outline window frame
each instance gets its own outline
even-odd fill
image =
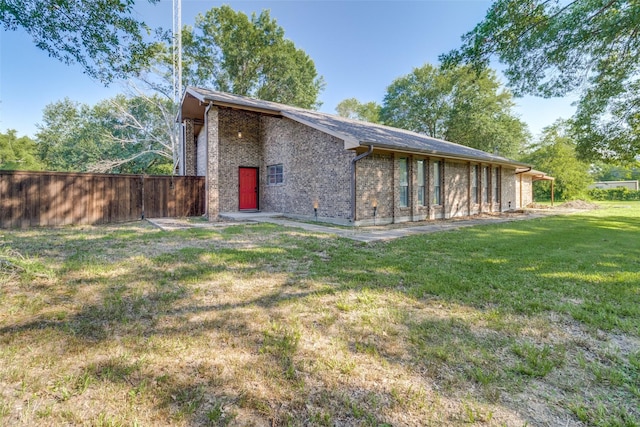
[[[478,192],[479,186],[479,165],[478,164],[472,166],[471,190],[472,194],[472,203],[476,205],[479,204],[479,200],[480,200]]]
[[[278,186],[284,184],[284,172],[283,163],[267,165],[267,186]],[[273,182],[271,181],[273,177]]]
[[[496,167],[495,169],[494,167],[495,174],[493,186],[494,190],[494,195],[493,199],[496,204],[500,203],[501,199],[500,195],[501,191],[501,178],[500,167]]]
[[[488,166],[483,166],[482,169],[482,186],[483,194],[482,201],[485,203],[489,203],[491,199],[490,198],[489,190],[491,189],[489,179],[490,175]]]
[[[442,179],[442,161],[436,159],[433,163],[433,172],[434,176],[433,181],[433,204],[437,206],[442,206],[442,185],[441,187]]]
[[[419,206],[426,206],[427,202],[426,195],[426,161],[423,159],[417,159],[417,166],[417,201]]]
[[[398,159],[399,183],[398,189],[399,193],[399,207],[405,208],[409,206],[409,159],[406,157],[402,157]]]

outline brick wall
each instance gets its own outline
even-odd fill
[[[467,162],[459,162],[445,161],[444,190],[444,201],[445,217],[450,218],[468,215],[469,193],[469,166]]]
[[[220,212],[234,212],[238,210],[239,167],[258,167],[259,195],[259,210],[279,212],[294,216],[312,218],[314,214],[313,205],[317,201],[319,219],[330,222],[351,223],[350,161],[357,154],[352,150],[345,150],[342,140],[286,118],[266,116],[251,112],[212,107],[207,114],[205,129],[208,146],[208,212],[210,219],[216,220]],[[472,163],[396,153],[380,153],[376,152],[356,162],[356,212],[355,225],[373,224],[373,202],[377,203],[376,222],[380,224],[428,219],[448,218],[478,213],[508,209],[508,201],[515,208],[518,203],[518,186],[511,168],[500,168],[501,186],[501,203],[493,203],[493,196],[495,175],[489,172],[489,186],[490,202],[478,206],[471,203],[470,192]],[[408,206],[400,207],[399,177],[400,158],[406,158],[408,167]],[[434,161],[443,163],[441,180],[442,196],[441,205],[434,205]],[[425,162],[425,206],[419,205],[417,173],[419,159]],[[283,165],[284,182],[270,186],[267,181],[268,165]],[[198,138],[196,172],[201,175],[206,171],[202,157],[207,155],[203,132]],[[490,165],[480,165],[479,174],[480,201],[484,200],[482,168]],[[530,199],[531,191],[530,181],[525,177],[524,195]]]
[[[372,203],[373,199],[377,199],[376,223],[380,224],[442,218],[446,208],[447,217],[453,215],[458,216],[467,214],[468,190],[468,165],[464,163],[446,162],[443,169],[446,173],[442,176],[440,184],[443,194],[440,205],[434,205],[434,161],[440,161],[442,165],[442,159],[396,153],[382,154],[375,153],[364,158],[357,163],[356,178],[357,201],[356,206],[356,225],[365,225],[373,223],[373,210]],[[399,166],[401,158],[406,158],[408,163],[409,200],[406,207],[400,205],[400,170]],[[418,196],[419,183],[417,170],[419,159],[425,163],[425,179],[424,183],[425,191],[424,204],[420,204]],[[460,173],[460,176],[454,176],[450,173]],[[453,196],[461,198],[456,201]]]
[[[206,146],[206,131],[201,131],[197,137],[196,150],[196,176],[206,176],[207,147]]]
[[[219,112],[217,107],[211,107],[206,114],[205,121],[205,126],[201,132],[207,132],[207,149],[208,153],[207,162],[207,170],[208,176],[206,181],[207,185],[207,215],[210,221],[216,221],[220,212],[219,199],[219,140],[218,136],[219,130]]]
[[[328,221],[347,223],[351,215],[350,176],[350,161],[355,156],[354,152],[345,150],[343,141],[309,127],[285,118],[262,117],[263,156],[260,174],[261,205],[263,210],[310,217],[314,215],[313,207],[314,201],[318,201],[318,217]],[[275,185],[267,185],[267,166],[283,164],[284,183]]]
[[[519,175],[515,175],[515,171],[516,170],[512,168],[502,167],[501,197],[502,203],[501,210],[504,211],[517,208],[516,191],[516,181],[513,176],[517,177]]]
[[[260,115],[256,113],[223,108],[219,110],[219,154],[220,158],[219,185],[219,206],[220,212],[234,212],[239,210],[239,167],[254,167],[259,168],[259,174],[263,173],[261,166],[262,152]],[[238,132],[242,132],[239,138]],[[259,203],[259,208],[263,207]]]
[[[185,131],[184,135],[185,139],[185,175],[190,176],[196,176],[196,146],[194,134],[194,129],[193,120],[189,119],[184,120]]]
[[[356,220],[373,219],[373,201],[377,200],[377,207],[376,218],[383,222],[389,222],[393,216],[394,196],[393,178],[394,162],[394,158],[393,154],[380,154],[372,153],[372,154],[360,160],[356,164]]]
[[[532,192],[533,188],[532,179],[531,175],[521,174],[515,176],[516,178],[516,208],[522,208],[533,202]]]
[[[357,162],[356,175],[357,200],[355,225],[373,225],[373,211],[372,202],[374,198],[378,202],[376,224],[458,217],[480,213],[480,204],[472,203],[471,184],[471,171],[475,163],[401,154],[382,154],[374,153]],[[515,208],[516,188],[514,177],[515,169],[502,167],[500,171],[501,182],[500,187],[501,203],[492,203],[494,180],[489,173],[489,186],[490,202],[482,204],[483,212],[507,210],[509,200]],[[401,158],[407,158],[409,166],[409,202],[407,207],[400,207],[399,182],[399,163]],[[425,184],[425,206],[419,205],[418,192],[418,160],[424,160],[426,169]],[[434,205],[435,161],[440,161],[442,174],[441,180],[442,196],[440,205]],[[485,165],[479,165],[479,174],[480,200],[483,201],[482,184],[482,166],[489,166],[491,171],[495,171],[496,167]]]

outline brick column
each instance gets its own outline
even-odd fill
[[[467,216],[470,216],[471,214],[472,196],[471,192],[472,184],[472,174],[471,170],[472,166],[470,162],[467,162]]]
[[[205,118],[205,126],[207,141],[207,175],[206,179],[207,191],[207,215],[210,221],[214,221],[218,219],[219,211],[219,132],[218,107],[210,107]]]
[[[196,167],[195,163],[196,159],[196,146],[194,136],[194,128],[192,119],[185,119],[184,122],[185,131],[184,136],[185,151],[184,174],[188,176],[196,176]]]

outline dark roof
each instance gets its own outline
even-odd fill
[[[201,88],[189,87],[184,95],[189,94],[205,103],[211,102],[215,105],[226,106],[280,115],[334,136],[344,141],[346,149],[372,145],[376,148],[419,153],[430,155],[519,166],[529,166],[520,162],[472,148],[410,131],[382,125],[350,119],[334,115],[285,105]]]

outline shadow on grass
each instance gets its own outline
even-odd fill
[[[60,319],[43,318],[2,326],[0,333],[6,343],[24,332],[53,329],[91,344],[129,337],[192,337],[205,339],[209,332],[224,331],[243,347],[242,351],[261,362],[257,367],[247,366],[258,377],[279,383],[282,395],[271,398],[209,367],[202,373],[198,367],[179,365],[163,376],[147,372],[139,362],[117,359],[85,364],[81,377],[90,382],[128,383],[133,394],[149,400],[175,420],[194,424],[224,424],[234,419],[234,408],[245,409],[276,424],[303,422],[317,425],[350,424],[381,425],[385,411],[407,405],[403,410],[416,411],[424,395],[408,405],[405,391],[316,382],[306,383],[301,378],[314,376],[313,369],[300,363],[295,331],[257,323],[242,309],[259,308],[269,319],[283,316],[277,309],[289,309],[334,295],[373,292],[372,300],[362,299],[353,310],[346,306],[339,310],[361,312],[377,304],[382,293],[401,296],[422,305],[425,301],[468,307],[488,319],[495,318],[488,328],[477,330],[465,319],[440,319],[425,314],[420,320],[400,315],[398,325],[406,327],[408,340],[400,344],[409,360],[385,349],[385,342],[392,339],[364,321],[355,325],[344,321],[338,335],[329,338],[346,340],[349,357],[366,356],[416,372],[440,385],[445,396],[458,397],[462,386],[474,385],[482,390],[475,398],[490,404],[499,404],[501,389],[498,385],[519,383],[538,367],[527,366],[527,355],[539,350],[516,346],[519,330],[498,326],[507,314],[536,316],[551,312],[567,314],[593,328],[611,330],[639,335],[640,315],[638,221],[623,217],[592,218],[571,216],[471,228],[459,231],[410,237],[386,243],[363,245],[340,239],[318,239],[272,226],[252,229],[241,227],[224,232],[181,232],[170,235],[175,239],[205,238],[214,235],[223,239],[242,238],[244,246],[229,248],[187,247],[151,257],[142,265],[136,265],[136,258],[118,257],[114,271],[62,284],[69,287],[95,286],[99,293],[91,303],[79,304],[79,310]],[[58,280],[65,281],[65,275],[95,268],[95,258],[74,255],[81,251],[114,240],[134,253],[139,246],[156,244],[155,238],[167,236],[154,232],[142,238],[129,230],[118,235],[68,241],[81,242],[72,255],[62,243],[59,257],[69,259]],[[199,304],[199,292],[236,281],[259,282],[270,275],[282,276],[270,290],[260,290],[231,302]],[[550,348],[551,371],[562,365],[563,349]],[[188,318],[203,314],[211,315],[195,324]],[[109,270],[109,260],[100,259],[101,266]],[[509,366],[498,366],[505,359],[513,361]],[[337,334],[326,327],[321,333]]]

